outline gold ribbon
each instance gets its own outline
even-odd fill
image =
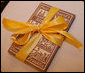
[[[28,22],[27,23],[23,23],[11,20],[5,19],[4,17],[3,21],[4,27],[8,30],[12,32],[16,32],[11,36],[15,36],[13,37],[17,38],[15,37],[19,34],[23,34],[25,35],[21,38],[17,40],[16,39],[12,38],[12,39],[16,44],[20,45],[24,45],[21,49],[16,55],[16,57],[22,61],[25,61],[27,57],[31,52],[37,44],[41,38],[42,36],[42,35],[51,42],[55,43],[56,45],[61,46],[61,45],[63,41],[65,36],[65,41],[72,45],[76,47],[80,50],[81,50],[82,46],[82,44],[72,36],[72,35],[65,31],[68,27],[68,25],[62,16],[60,16],[51,21],[51,20],[54,16],[54,15],[60,10],[54,7],[51,7],[51,8],[44,20],[42,22],[40,26],[37,26],[32,24]]]

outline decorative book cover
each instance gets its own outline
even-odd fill
[[[27,58],[26,57],[25,63],[30,65],[34,67],[35,68],[37,68],[37,70],[42,71],[46,71],[48,68],[53,58],[57,52],[59,48],[59,46],[58,46],[53,43],[49,41],[44,37],[42,37],[36,46]],[[48,5],[44,3],[40,3],[39,5],[33,14],[28,21],[33,24],[39,26],[44,18],[45,18],[48,12],[52,6]],[[63,16],[68,24],[69,26],[67,30],[65,31],[68,31],[71,25],[75,18],[75,15],[73,14],[60,9],[56,15],[55,15],[53,19],[57,18],[59,16]],[[12,43],[12,44],[8,51],[10,54],[14,56],[18,53],[22,46],[18,45],[14,43]],[[16,38],[18,39],[24,35],[18,35]]]

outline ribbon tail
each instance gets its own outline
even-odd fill
[[[22,47],[20,51],[16,54],[16,58],[17,58],[22,61],[24,62],[29,54],[30,54],[39,41],[41,39],[42,35],[38,33],[36,33],[36,34],[32,36],[32,37],[27,44]]]
[[[76,47],[80,50],[81,50],[82,46],[82,44],[75,38],[70,34],[68,32],[64,31],[59,31],[57,32],[65,36],[66,37],[65,41],[72,45]]]
[[[32,25],[30,22],[26,23],[19,22],[11,20],[4,18],[2,22],[5,28],[10,31],[13,32],[15,32],[15,34],[24,34],[32,31],[37,29],[39,28],[35,25]]]
[[[31,36],[31,33],[28,33],[24,35],[24,36],[17,40],[13,38],[10,39],[15,43],[19,45],[25,45],[29,40]],[[14,35],[15,38],[16,34],[15,34],[11,35],[13,36]]]
[[[13,32],[18,31],[16,30],[22,29],[28,26],[27,25],[26,23],[23,23],[11,20],[4,18],[2,22],[5,28],[10,31]]]

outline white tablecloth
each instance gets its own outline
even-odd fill
[[[67,44],[69,43],[64,42],[63,44],[55,56],[52,62],[47,71],[50,72],[83,72],[84,70],[84,48],[83,46],[82,51],[79,52],[77,49],[78,48],[72,47],[74,46]],[[69,33],[70,33],[75,37],[84,45],[84,2],[82,1],[41,1],[47,4],[51,5],[64,10],[72,13],[76,15],[76,18],[71,27],[69,31]],[[1,23],[1,70],[4,72],[34,72],[38,71],[36,70],[30,66],[28,65],[26,65],[18,60],[12,56],[7,52],[12,42],[10,39],[10,35],[13,33],[7,31],[7,29],[6,31]],[[41,2],[39,1],[12,1],[8,3],[8,4],[1,14],[1,21],[4,17],[6,18],[22,22],[27,22],[29,18],[35,10],[39,4]]]

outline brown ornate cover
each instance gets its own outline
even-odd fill
[[[56,45],[51,42],[50,42],[46,39],[43,37],[42,37],[36,46],[31,53],[27,58],[25,61],[26,64],[29,64],[34,67],[41,71],[46,71],[52,60],[54,56],[59,48],[60,47]],[[45,17],[49,10],[50,10],[51,6],[43,3],[40,3],[40,4],[35,11],[28,21],[33,24],[39,26],[37,25],[41,25],[40,24]],[[68,24],[69,26],[70,27],[75,17],[75,15],[73,14],[60,9],[60,10],[55,16],[53,19],[58,17],[59,16],[63,16]],[[8,52],[14,56],[18,53],[22,46],[16,45],[14,42],[9,49]],[[23,36],[24,35],[19,35],[18,34],[17,39]],[[67,30],[68,32],[69,27]]]

